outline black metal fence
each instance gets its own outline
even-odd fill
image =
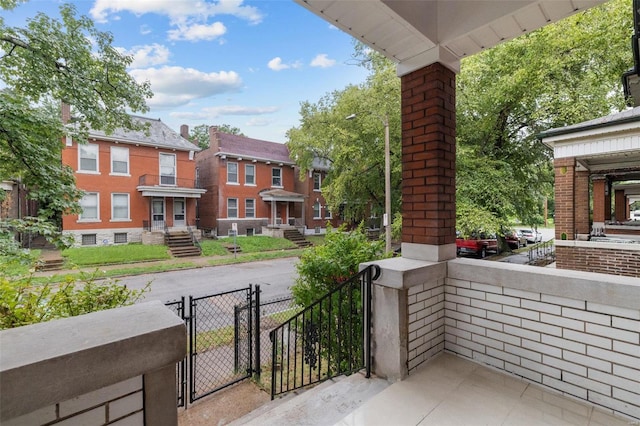
[[[187,360],[186,358],[176,364],[177,399],[177,407],[186,407],[186,402],[185,398],[187,389]],[[176,314],[176,315],[185,320],[185,313],[184,309],[185,305],[185,298],[184,296],[179,300],[178,300],[164,304]]]
[[[555,250],[554,239],[544,242],[540,243],[530,248],[528,252],[529,262],[530,264],[542,262],[549,263],[555,261]]]
[[[380,275],[380,268],[376,265],[370,265],[359,273],[338,286],[332,291],[270,332],[270,340],[272,344],[271,381],[271,397],[329,379],[344,374],[350,374],[365,368],[367,378],[371,371],[371,283]]]

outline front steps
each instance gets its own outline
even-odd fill
[[[182,257],[201,256],[201,249],[193,243],[191,235],[186,231],[170,231],[165,238],[165,242],[168,247],[173,257]]]
[[[291,241],[296,244],[300,248],[305,248],[311,246],[312,244],[310,241],[306,240],[304,236],[296,229],[285,229],[284,232],[284,238]]]
[[[235,425],[270,426],[297,425],[319,426],[326,425],[334,425],[374,396],[389,386],[391,382],[372,376],[369,380],[365,378],[363,373],[356,373],[349,376],[341,376],[326,381],[310,389],[294,391],[287,395],[270,402],[230,424]]]

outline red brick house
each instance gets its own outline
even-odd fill
[[[640,200],[640,106],[622,112],[566,127],[548,130],[540,135],[541,140],[554,149],[555,185],[556,259],[558,268],[640,277],[640,222],[631,217],[631,204]]]
[[[238,235],[251,235],[265,233],[272,235],[280,235],[280,229],[295,228],[304,233],[315,232],[318,227],[323,231],[330,216],[319,189],[326,170],[311,171],[309,179],[300,182],[298,168],[290,157],[287,145],[219,132],[216,127],[210,127],[210,147],[196,155],[198,180],[208,192],[199,200],[200,227],[219,236],[228,236],[234,224],[237,228]],[[188,127],[184,124],[181,129],[182,137],[188,136]]]
[[[86,192],[80,202],[82,214],[63,216],[63,233],[73,235],[77,245],[101,245],[132,242],[161,243],[165,230],[181,230],[196,226],[196,200],[206,192],[196,186],[195,173],[195,154],[198,147],[182,137],[159,120],[140,117],[134,117],[136,121],[149,126],[147,131],[128,131],[118,128],[113,134],[107,135],[102,131],[90,130],[88,143],[84,144],[68,139],[63,142],[62,162],[74,170],[77,187]]]

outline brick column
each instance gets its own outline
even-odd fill
[[[589,171],[585,170],[580,171],[576,169],[575,176],[574,201],[574,207],[575,231],[577,234],[588,235],[591,231],[589,197]]]
[[[566,234],[566,239],[573,240],[575,231],[574,208],[574,196],[575,158],[561,158],[554,161],[555,177],[555,238],[559,240],[562,239],[562,234]]]
[[[625,194],[624,190],[615,190],[615,220],[619,222],[623,222],[627,220],[629,216],[627,214],[627,209],[628,203]]]
[[[606,201],[607,195],[605,194],[607,186],[607,182],[605,177],[601,176],[592,176],[593,188],[593,219],[594,223],[603,223],[606,219]]]
[[[402,197],[403,228],[402,233],[402,247],[403,257],[421,260],[437,261],[455,258],[455,73],[440,63],[436,63],[403,76],[401,80],[402,100],[402,164],[403,168]]]

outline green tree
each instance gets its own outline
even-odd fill
[[[30,19],[24,28],[7,26],[0,16],[0,77],[6,86],[0,93],[0,180],[16,179],[28,186],[30,198],[38,202],[38,216],[47,219],[59,218],[63,212],[73,212],[78,210],[77,201],[82,193],[76,189],[71,170],[62,166],[60,161],[61,139],[65,134],[81,141],[85,139],[89,128],[99,129],[109,132],[118,127],[136,128],[127,110],[135,112],[147,112],[146,99],[152,95],[148,81],[139,85],[126,71],[133,58],[119,54],[112,46],[112,34],[98,31],[91,20],[84,16],[77,17],[75,7],[69,4],[60,6],[61,22],[41,13]],[[51,115],[57,108],[45,107],[49,103],[62,101],[73,106],[78,119],[73,126],[63,126],[60,117]],[[0,4],[3,10],[13,8],[20,1],[4,0]],[[51,230],[56,230],[56,224],[51,221]]]
[[[614,0],[463,60],[457,82],[457,218],[458,228],[467,233],[480,225],[488,231],[499,231],[509,220],[518,219],[528,224],[537,225],[543,222],[543,199],[553,197],[552,152],[537,140],[536,134],[549,128],[573,124],[623,109],[625,105],[620,82],[621,74],[633,64],[629,44],[632,27],[631,0]]]
[[[206,124],[202,124],[196,126],[192,128],[190,132],[189,139],[192,143],[196,144],[202,149],[207,149],[210,144],[209,128],[212,127]],[[233,134],[234,135],[245,136],[239,128],[232,126],[228,124],[217,125],[219,131],[223,133]]]
[[[302,102],[300,110],[301,125],[288,131],[288,148],[300,167],[302,178],[318,160],[330,165],[330,169],[323,183],[323,195],[332,211],[342,211],[346,218],[358,222],[365,219],[370,207],[380,214],[384,209],[384,121],[388,119],[390,132],[392,192],[392,211],[400,211],[401,152],[400,145],[400,80],[396,77],[394,65],[379,54],[357,48],[356,54],[361,64],[372,72],[365,82],[358,86],[353,85],[326,95],[316,103]],[[345,119],[354,115],[354,119]]]

